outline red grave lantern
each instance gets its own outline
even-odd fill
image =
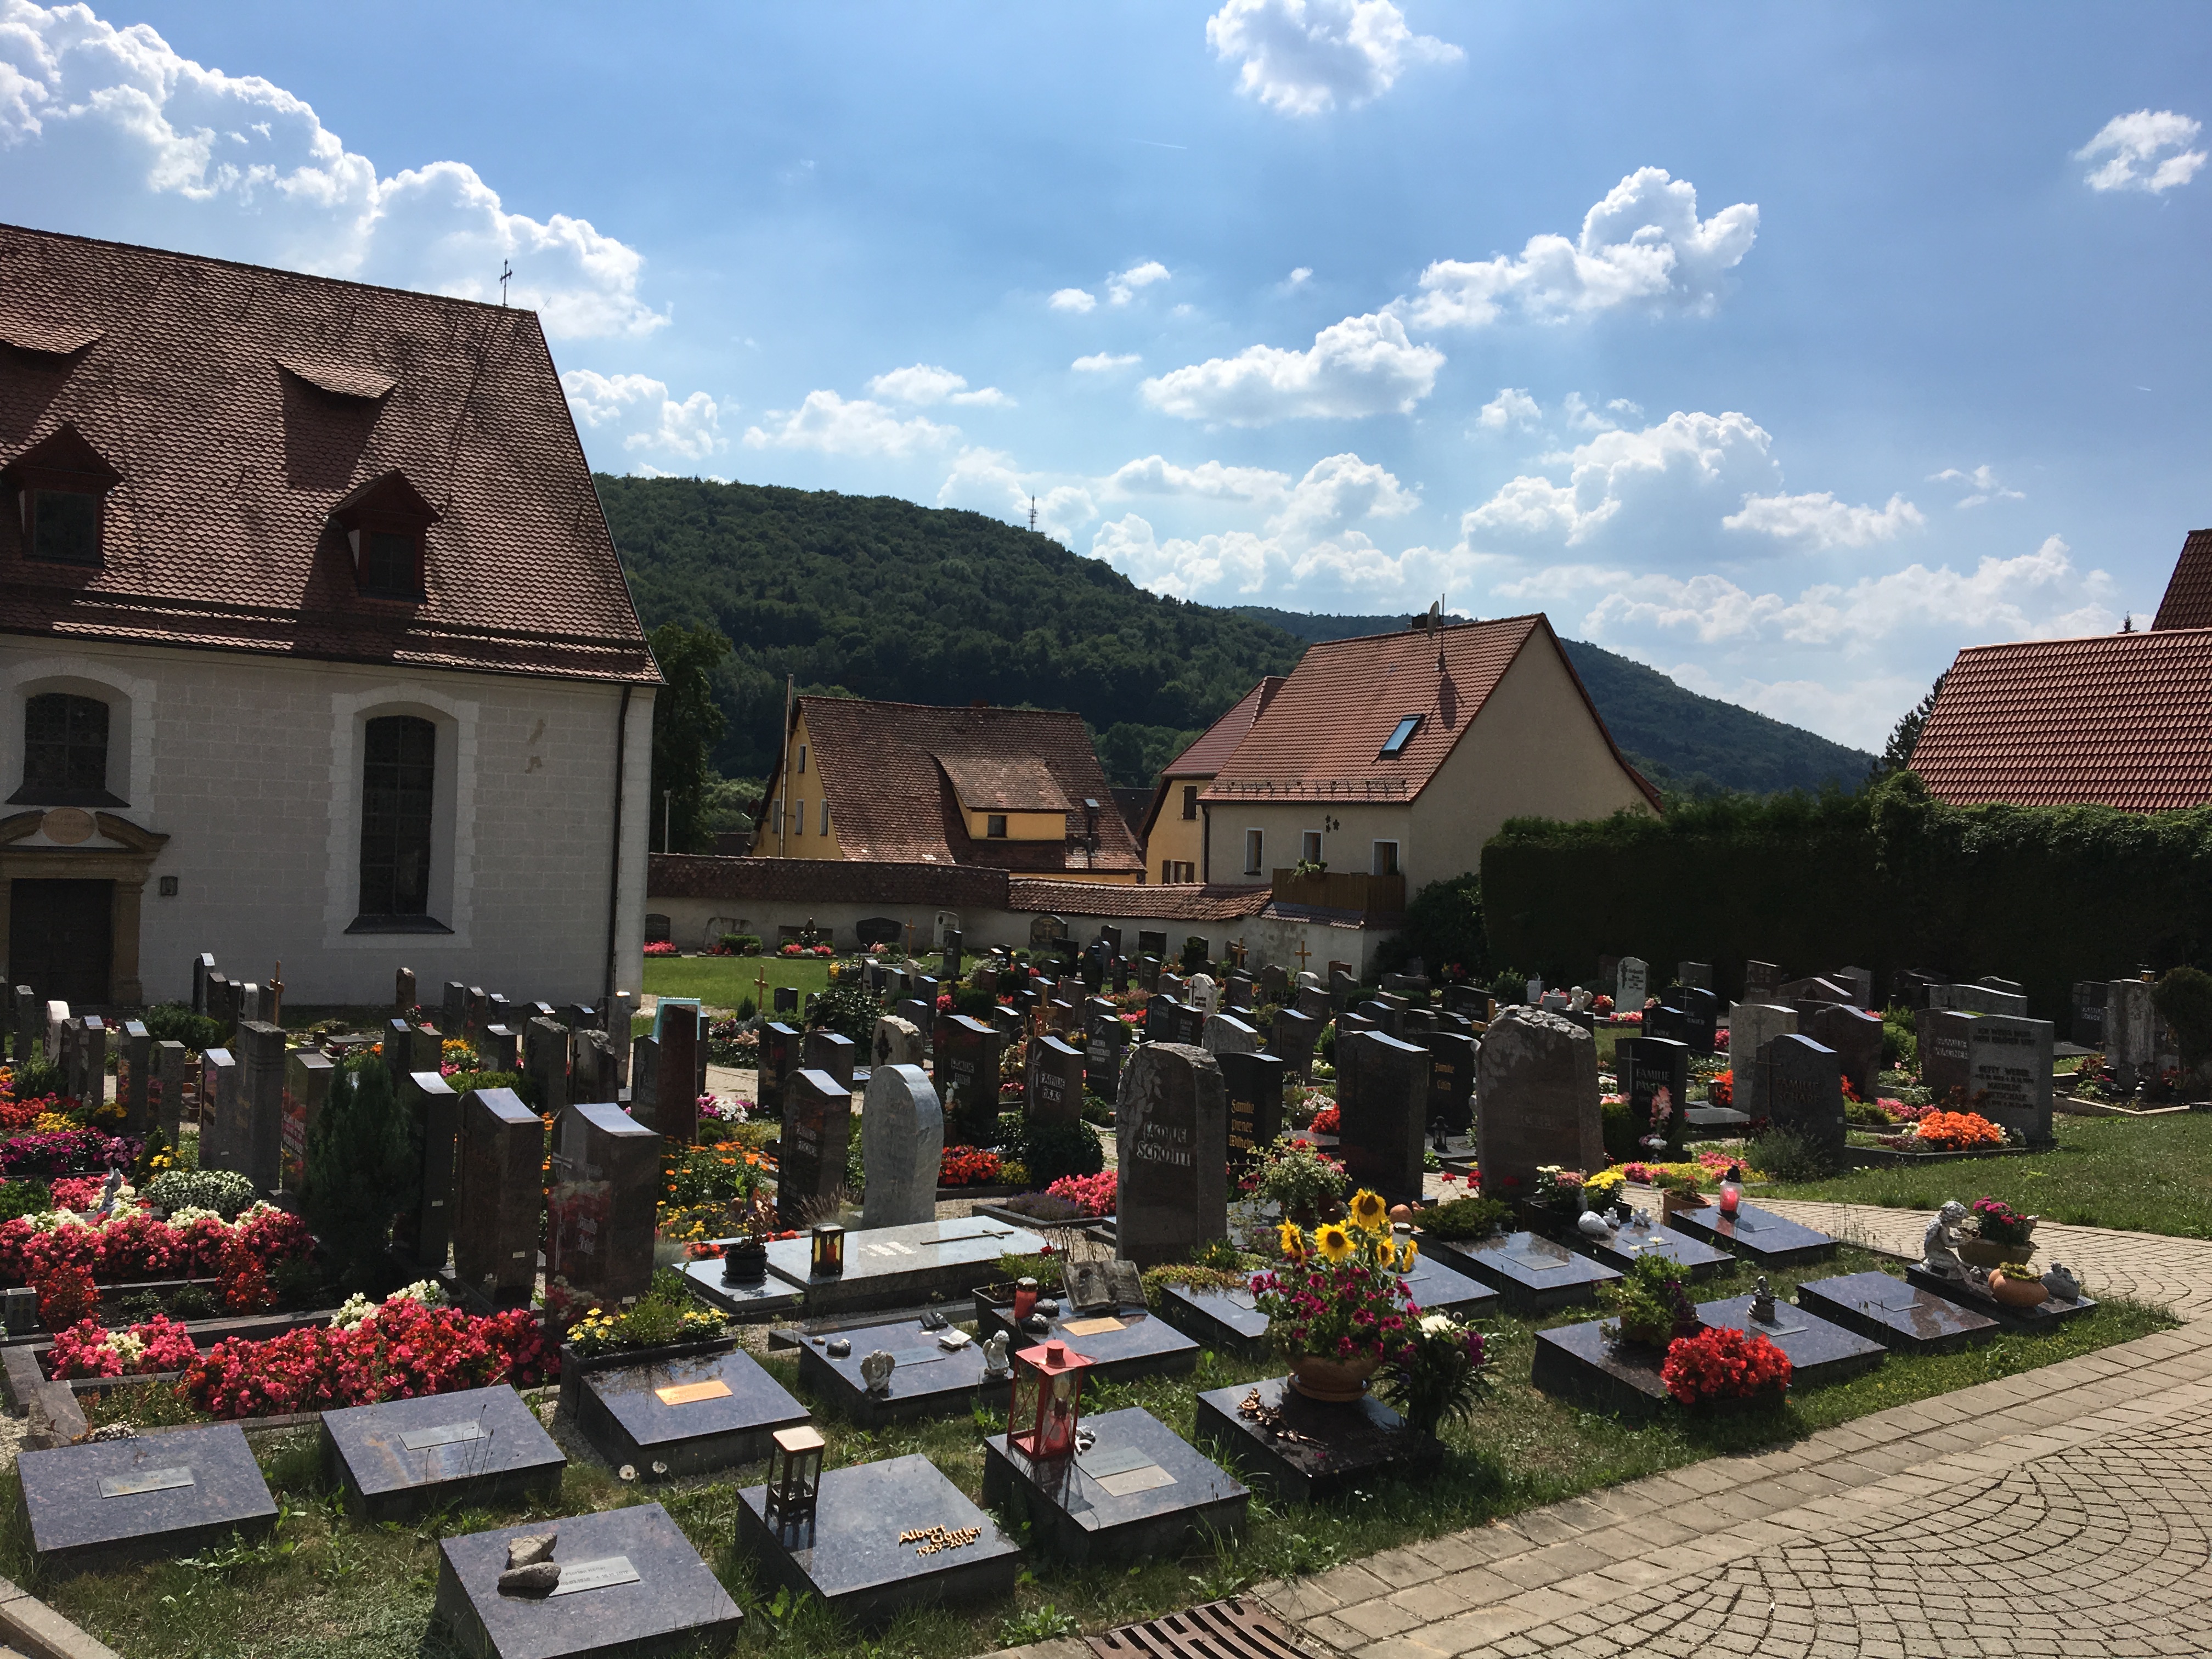
[[[1035,1464],[1068,1457],[1074,1450],[1085,1372],[1097,1363],[1055,1340],[1021,1351],[1012,1356],[1008,1443]]]

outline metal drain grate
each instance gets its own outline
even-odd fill
[[[1255,1601],[1231,1598],[1144,1622],[1126,1626],[1085,1640],[1099,1659],[1308,1659],[1290,1633]]]

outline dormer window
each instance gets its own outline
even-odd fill
[[[1415,715],[1404,718],[1395,726],[1379,752],[1378,758],[1392,758],[1401,755],[1421,724],[1421,716]]]
[[[97,567],[101,562],[101,497],[93,492],[42,489],[28,491],[27,543],[30,556],[46,562]]]
[[[402,474],[395,470],[356,489],[332,511],[331,519],[345,535],[353,556],[358,591],[365,596],[419,602],[427,596],[426,532],[441,516]]]
[[[9,464],[3,475],[15,489],[24,550],[30,559],[50,564],[97,568],[103,563],[105,495],[122,477],[74,427],[65,424]]]

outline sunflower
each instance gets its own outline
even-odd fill
[[[1302,1259],[1304,1254],[1304,1238],[1302,1231],[1295,1223],[1285,1221],[1279,1227],[1279,1247],[1285,1256],[1295,1259]]]
[[[1387,1204],[1381,1195],[1370,1189],[1363,1188],[1354,1197],[1349,1208],[1352,1223],[1366,1232],[1388,1231],[1389,1225]]]
[[[1410,1273],[1418,1254],[1418,1241],[1409,1238],[1403,1242],[1398,1265],[1398,1271],[1402,1273]]]
[[[1326,1260],[1333,1263],[1344,1261],[1352,1254],[1353,1247],[1350,1235],[1342,1224],[1328,1223],[1318,1229],[1316,1235],[1316,1245]]]

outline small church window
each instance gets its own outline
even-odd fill
[[[24,804],[84,805],[120,805],[106,789],[110,713],[108,704],[98,699],[58,692],[33,695],[25,703],[24,761],[21,787],[12,801]]]
[[[367,723],[363,783],[360,876],[360,910],[363,918],[425,917],[428,908],[436,731],[430,720],[404,715],[374,718]]]
[[[30,556],[37,561],[96,568],[101,562],[101,498],[94,493],[39,488],[32,492]]]

